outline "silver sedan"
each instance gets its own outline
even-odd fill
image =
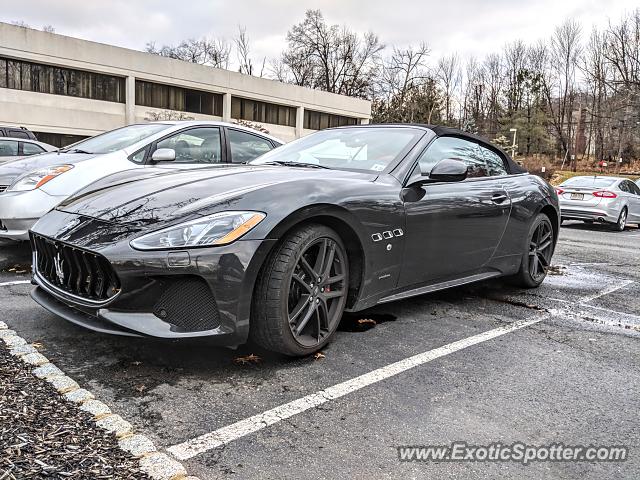
[[[588,223],[597,222],[609,224],[617,231],[622,231],[628,223],[640,224],[640,187],[630,180],[618,177],[600,176],[577,176],[567,180],[556,188],[560,202],[562,220],[582,220]]]
[[[168,121],[131,125],[96,136],[54,152],[4,163],[0,167],[0,237],[15,240],[29,240],[29,230],[38,219],[78,191],[101,178],[127,170],[153,167],[160,168],[191,168],[204,167],[219,163],[245,163],[284,143],[266,134],[237,125],[213,121]]]

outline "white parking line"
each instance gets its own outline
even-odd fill
[[[533,320],[519,321],[478,334],[396,362],[343,382],[245,419],[177,445],[167,448],[169,452],[179,460],[187,460],[197,455],[221,446],[327,402],[339,398],[368,386],[397,375],[411,369],[466,348],[538,323],[550,316],[544,315]]]
[[[0,283],[0,287],[10,286],[24,284],[28,284],[32,282],[29,280],[21,280],[19,281],[13,281]]]
[[[579,302],[585,304],[603,296],[614,292],[620,289],[625,287],[634,282],[633,280],[624,280],[619,284],[613,285],[606,288],[595,294],[589,296],[583,297]]]

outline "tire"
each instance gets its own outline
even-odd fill
[[[529,228],[526,239],[526,243],[523,248],[523,254],[519,270],[510,280],[514,285],[525,288],[536,288],[543,282],[547,274],[546,270],[549,266],[553,254],[554,244],[554,233],[551,221],[547,215],[540,213],[534,219]]]
[[[618,220],[612,227],[614,231],[620,231],[618,232],[624,231],[624,230],[626,226],[628,215],[627,207],[623,207],[618,218]]]
[[[253,299],[250,334],[251,340],[266,349],[291,356],[305,356],[322,349],[332,338],[340,322],[347,300],[349,277],[347,255],[343,242],[337,233],[324,225],[312,224],[295,229],[284,237],[267,259],[258,278]]]

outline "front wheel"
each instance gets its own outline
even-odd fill
[[[623,208],[620,214],[617,222],[613,226],[613,230],[616,231],[624,231],[627,221],[627,211],[626,207],[624,208]]]
[[[511,278],[512,282],[518,286],[526,288],[534,288],[539,286],[545,278],[550,264],[554,246],[553,228],[550,220],[547,215],[540,213],[534,220],[531,225],[528,232],[526,244],[518,273]]]
[[[258,281],[253,304],[250,334],[252,340],[266,349],[293,356],[304,356],[319,350],[329,342],[337,328],[346,305],[349,275],[346,251],[343,242],[337,233],[324,225],[309,225],[294,230],[285,237],[266,261]]]

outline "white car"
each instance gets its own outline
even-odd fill
[[[22,159],[27,157],[57,150],[57,147],[35,140],[21,138],[5,137],[0,137],[0,164],[2,164],[9,161]]]
[[[87,139],[55,152],[5,163],[0,166],[0,238],[19,240],[29,240],[29,230],[39,218],[84,187],[106,176],[125,170],[154,166],[168,168],[191,168],[207,166],[218,163],[245,163],[283,144],[279,139],[239,125],[210,121],[167,121],[131,125]]]
[[[630,180],[618,177],[600,176],[576,176],[567,180],[556,188],[559,199],[562,220],[582,220],[587,223],[599,222],[609,224],[617,231],[622,231],[628,223],[640,223],[640,187]]]

